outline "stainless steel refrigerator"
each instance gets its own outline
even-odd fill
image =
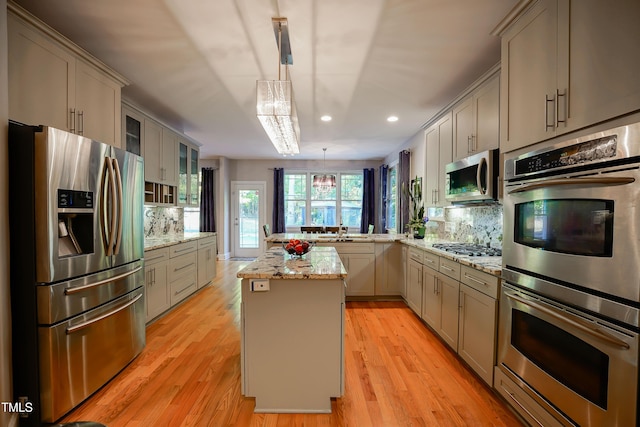
[[[21,426],[39,425],[56,421],[110,380],[140,353],[145,345],[143,226],[144,169],[141,157],[90,139],[49,127],[9,123],[9,149],[10,159],[9,182],[11,239],[10,254],[13,337],[13,374],[15,401],[26,403],[20,407],[31,409],[21,413]]]

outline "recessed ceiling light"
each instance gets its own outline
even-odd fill
[[[399,117],[391,115],[393,116],[389,116],[387,119],[388,122],[397,122]]]
[[[331,121],[332,119],[333,118],[329,115],[323,115],[321,118],[322,121],[327,122]]]

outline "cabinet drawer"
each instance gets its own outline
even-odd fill
[[[373,243],[337,243],[333,245],[336,250],[339,254],[348,254],[352,253],[363,254],[374,253],[375,244]]]
[[[169,247],[170,253],[170,257],[173,258],[191,252],[196,251],[198,247],[198,241],[196,240],[180,243]]]
[[[167,247],[153,250],[145,251],[144,256],[145,265],[150,265],[169,260],[169,248]]]
[[[423,265],[427,266],[437,271],[439,270],[440,261],[440,257],[439,256],[429,252],[425,252],[424,254]]]
[[[531,397],[506,375],[501,370],[497,365],[494,369],[494,387],[507,403],[513,407],[517,413],[521,415],[530,425],[536,425],[552,427],[560,427],[563,425],[552,416]]]
[[[460,273],[461,265],[455,261],[442,257],[440,257],[439,263],[439,267],[438,271],[456,280],[460,280]]]
[[[193,275],[194,279],[196,277],[197,261],[197,252],[193,252],[187,254],[170,259],[168,265],[168,278],[169,282],[172,282],[178,278],[187,275]]]
[[[422,264],[423,262],[423,258],[425,251],[415,248],[409,248],[409,259],[416,261]]]
[[[204,238],[198,240],[198,249],[200,249],[208,247],[215,244],[216,243],[216,239],[215,235],[210,237]]]
[[[483,272],[468,266],[462,265],[460,273],[460,281],[465,284],[495,299],[498,299],[498,290],[499,278],[491,274]]]
[[[191,274],[189,275],[185,275],[170,283],[170,302],[172,306],[178,302],[182,300],[196,291],[197,287],[196,278],[196,274]]]

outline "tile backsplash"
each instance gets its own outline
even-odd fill
[[[427,222],[427,234],[432,237],[449,240],[470,243],[474,243],[486,246],[495,247],[501,247],[503,234],[503,210],[502,205],[493,205],[491,206],[463,207],[453,207],[443,209],[443,217]]]
[[[169,235],[184,233],[184,213],[182,208],[151,207],[145,206],[144,211],[144,234],[146,238],[153,237],[163,237]]]

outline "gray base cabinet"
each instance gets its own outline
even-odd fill
[[[145,261],[145,293],[146,315],[146,321],[148,322],[169,309],[171,305],[167,277],[167,262],[169,258],[169,248],[155,249],[157,250],[145,251],[144,255]]]
[[[347,286],[346,291],[346,296],[372,296],[375,292],[375,243],[348,243],[319,243],[319,246],[330,246],[336,249],[345,268],[348,273],[346,281]]]
[[[407,264],[407,286],[406,303],[449,346],[489,385],[493,385],[493,370],[496,359],[497,302],[499,278],[454,261],[417,248],[409,248]]]
[[[255,412],[297,413],[331,413],[331,397],[340,397],[344,390],[344,283],[342,279],[313,279],[269,280],[270,291],[264,292],[251,292],[251,278],[242,280],[241,329],[241,358],[242,394],[255,397]]]
[[[198,281],[197,285],[198,289],[202,288],[213,280],[217,274],[217,267],[216,263],[217,257],[217,247],[216,236],[206,238],[198,240],[198,252],[197,275]]]
[[[170,259],[168,263],[168,278],[170,290],[170,299],[172,305],[176,304],[194,292],[197,288],[197,251],[198,241],[191,241],[178,244],[170,247]]]

